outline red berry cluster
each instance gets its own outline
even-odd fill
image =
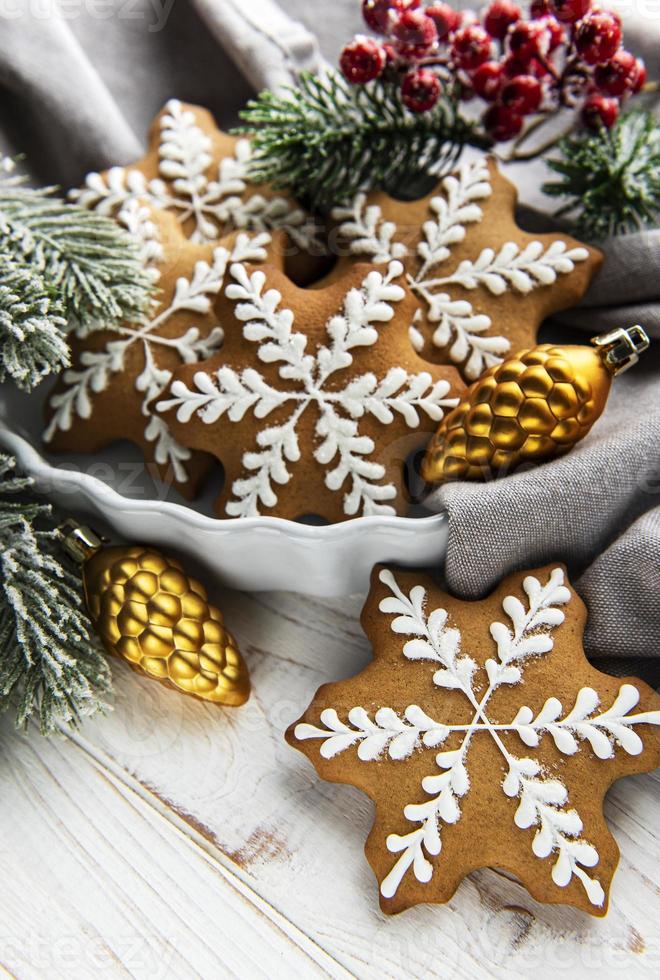
[[[560,108],[581,108],[584,123],[592,127],[614,125],[621,101],[640,90],[646,81],[645,64],[621,47],[622,34],[619,16],[593,6],[592,0],[533,0],[527,18],[513,0],[492,0],[479,19],[473,12],[456,12],[448,3],[417,0],[362,0],[363,20],[380,38],[358,35],[344,48],[340,60],[341,70],[350,83],[363,84],[380,77],[399,82],[403,101],[411,111],[419,113],[433,109],[443,89],[462,98],[478,97],[490,104],[483,116],[484,127],[494,140],[506,141],[520,133],[525,117],[537,113],[549,114]]]

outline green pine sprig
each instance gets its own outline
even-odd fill
[[[81,576],[59,560],[59,536],[50,506],[37,500],[31,493],[31,481],[16,474],[13,459],[0,454],[0,711],[13,708],[17,727],[24,727],[33,715],[37,718],[43,735],[52,734],[62,723],[75,726],[84,718],[107,708],[106,699],[111,691],[110,673],[106,657],[92,637],[92,627],[83,609]]]
[[[459,112],[457,101],[444,95],[432,110],[417,114],[408,110],[401,99],[399,85],[383,80],[363,86],[352,86],[336,71],[321,76],[302,73],[298,87],[276,92],[264,91],[240,114],[245,123],[237,132],[252,134],[253,157],[250,176],[257,183],[270,182],[279,188],[288,188],[300,199],[321,210],[348,199],[360,190],[380,187],[390,190],[402,189],[424,173],[438,174],[450,168],[466,143],[485,147],[488,143]]]
[[[144,270],[136,244],[118,223],[97,213],[66,202],[57,196],[54,188],[35,189],[27,186],[24,178],[15,174],[12,160],[0,157],[0,281],[6,288],[0,299],[0,344],[2,356],[1,371],[26,388],[32,388],[48,373],[65,365],[67,355],[61,342],[65,326],[75,326],[86,331],[114,326],[123,321],[140,322],[145,316],[153,290],[152,282]],[[22,342],[26,349],[20,353],[15,346]]]
[[[660,127],[650,112],[632,111],[621,116],[611,131],[602,127],[597,133],[585,132],[563,138],[558,147],[562,156],[546,161],[551,170],[560,175],[560,179],[546,183],[542,188],[548,195],[567,199],[556,214],[570,218],[577,234],[592,240],[601,240],[614,235],[629,233],[656,223],[660,212]]]
[[[64,306],[53,288],[49,286],[42,274],[17,262],[14,254],[0,256],[0,382],[10,377],[19,388],[29,389],[51,373],[59,371],[70,364],[69,349],[63,332],[67,324],[64,314]]]

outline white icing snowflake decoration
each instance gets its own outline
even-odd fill
[[[279,364],[278,376],[285,385],[274,387],[253,367],[238,370],[226,363],[211,373],[201,370],[194,374],[192,387],[178,379],[171,384],[171,397],[158,403],[158,411],[176,410],[177,421],[185,425],[195,417],[211,427],[221,419],[237,424],[250,412],[257,419],[266,419],[274,410],[286,408],[288,414],[284,421],[262,427],[257,436],[257,445],[243,454],[243,474],[231,484],[232,495],[225,508],[232,517],[254,516],[278,503],[276,488],[291,481],[291,466],[300,462],[302,453],[296,429],[305,412],[316,412],[314,460],[326,468],[325,486],[339,493],[348,481],[349,488],[342,500],[345,515],[395,514],[389,502],[397,495],[395,486],[384,481],[386,467],[368,458],[377,449],[373,439],[360,433],[359,420],[368,415],[387,427],[398,414],[412,430],[420,424],[420,412],[439,422],[445,408],[455,407],[458,399],[447,397],[451,387],[447,380],[434,381],[430,372],[411,373],[394,365],[381,378],[370,372],[348,378],[343,387],[336,388],[338,374],[353,364],[353,350],[379,343],[379,326],[393,319],[395,306],[404,296],[404,290],[393,281],[402,274],[401,264],[392,261],[385,275],[375,270],[369,272],[360,286],[346,293],[342,311],[331,317],[326,326],[328,343],[311,354],[307,349],[308,337],[294,330],[295,312],[283,306],[281,293],[269,288],[263,271],[249,272],[241,262],[230,266],[234,282],[226,287],[226,296],[237,303],[234,316],[243,324],[243,338],[256,345],[255,356],[265,364]]]
[[[568,709],[552,695],[536,715],[524,703],[508,723],[493,723],[489,717],[489,700],[500,686],[521,684],[527,660],[547,656],[554,647],[553,631],[564,621],[563,607],[572,599],[561,568],[554,569],[544,584],[530,574],[522,581],[527,603],[509,594],[501,603],[509,623],[493,622],[489,629],[498,654],[484,662],[488,682],[483,693],[477,696],[475,682],[479,667],[461,648],[462,637],[459,629],[448,626],[448,612],[441,607],[426,613],[427,591],[419,584],[405,595],[390,570],[380,572],[380,580],[392,594],[381,600],[379,611],[392,616],[391,631],[406,638],[400,652],[407,661],[428,661],[436,689],[459,692],[469,705],[473,718],[466,724],[442,723],[413,703],[400,712],[381,706],[371,718],[362,706],[350,708],[344,722],[332,707],[320,712],[320,726],[301,722],[294,727],[295,740],[319,740],[321,758],[332,759],[354,746],[359,760],[367,764],[385,756],[398,763],[410,758],[414,752],[440,748],[435,757],[436,770],[422,780],[422,789],[429,799],[404,806],[404,817],[412,825],[409,834],[390,834],[386,840],[387,851],[399,856],[380,885],[383,898],[392,898],[410,869],[418,883],[431,881],[434,870],[429,858],[441,854],[443,826],[461,821],[461,802],[470,791],[468,752],[474,739],[491,738],[502,759],[502,792],[518,802],[513,821],[519,829],[535,828],[531,851],[539,859],[553,858],[551,877],[556,886],[566,887],[574,876],[580,881],[592,906],[601,907],[606,896],[600,881],[586,872],[597,865],[600,857],[594,845],[582,837],[583,822],[577,811],[571,807],[566,787],[558,774],[546,772],[540,762],[528,754],[509,750],[502,739],[504,734],[517,735],[523,747],[536,748],[543,738],[551,738],[561,755],[572,756],[580,750],[580,742],[587,742],[599,761],[613,758],[617,747],[632,757],[640,754],[644,746],[635,728],[640,725],[660,725],[660,711],[632,713],[641,696],[634,685],[624,682],[612,703],[603,709],[597,691],[584,686]],[[458,746],[448,751],[441,748],[450,735],[459,735]]]
[[[492,185],[487,159],[481,157],[475,161],[463,163],[457,173],[442,180],[443,195],[431,197],[428,218],[424,223],[414,262],[407,265],[406,279],[434,328],[432,343],[439,348],[449,347],[449,357],[454,364],[465,364],[463,370],[467,379],[474,380],[490,367],[500,362],[511,348],[507,337],[486,334],[492,325],[491,318],[478,310],[466,296],[451,295],[447,290],[459,287],[468,292],[481,287],[495,297],[510,291],[525,295],[539,287],[553,284],[559,276],[572,272],[577,262],[585,261],[590,255],[584,247],[568,248],[564,241],[557,239],[546,247],[539,241],[532,241],[522,249],[514,242],[505,242],[499,249],[485,248],[471,259],[464,259],[455,267],[438,274],[438,268],[451,257],[453,247],[467,238],[469,227],[483,220],[481,202],[492,195]],[[359,193],[350,206],[333,209],[333,217],[340,222],[339,231],[354,256],[363,256],[377,265],[395,259],[405,261],[410,249],[396,238],[399,230],[394,222],[384,220],[381,206],[369,204],[365,193]],[[411,339],[418,352],[423,348],[423,337],[414,325],[411,329]]]
[[[212,250],[212,262],[196,261],[190,278],[179,276],[172,294],[165,302],[155,300],[149,318],[142,324],[116,326],[101,349],[83,349],[77,366],[63,372],[61,385],[51,397],[49,404],[51,415],[43,437],[46,442],[52,441],[58,431],[68,432],[75,426],[76,420],[89,420],[94,413],[94,396],[107,390],[112,380],[126,370],[126,354],[137,345],[143,352],[143,370],[134,378],[134,387],[141,400],[141,410],[145,419],[144,438],[154,445],[154,459],[161,466],[170,467],[177,481],[184,482],[190,477],[185,465],[191,457],[191,451],[175,439],[165,421],[152,411],[152,403],[168,388],[173,372],[159,364],[159,350],[176,351],[181,363],[193,363],[207,359],[221,347],[224,334],[220,324],[202,332],[194,321],[201,316],[208,316],[212,309],[212,300],[222,288],[228,263],[235,261],[263,262],[270,237],[267,233],[251,236],[240,232],[230,250],[222,245]],[[152,221],[149,209],[136,200],[128,202],[118,217],[140,243],[143,260],[156,283],[161,275],[154,264],[163,258],[156,224]],[[167,336],[159,333],[175,314],[190,313],[190,325],[178,336]],[[83,341],[88,334],[80,328],[76,335]]]
[[[282,196],[268,197],[259,193],[247,193],[250,188],[248,173],[251,151],[249,139],[238,139],[233,154],[217,160],[217,173],[209,177],[209,172],[215,165],[212,140],[196,120],[194,111],[173,98],[168,102],[160,119],[160,139],[158,149],[159,178],[148,179],[138,167],[111,167],[105,175],[94,173],[88,175],[83,188],[72,190],[69,196],[81,206],[115,217],[130,201],[139,201],[174,213],[182,224],[192,221],[190,239],[200,243],[213,242],[234,230],[264,231],[282,228],[302,250],[319,246],[318,230],[310,216],[291,200]]]

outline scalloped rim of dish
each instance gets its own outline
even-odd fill
[[[308,525],[273,516],[262,516],[226,519],[210,517],[184,505],[168,501],[140,500],[123,495],[98,478],[76,470],[62,469],[52,465],[24,438],[0,421],[0,444],[15,456],[23,469],[39,483],[55,480],[60,487],[68,485],[81,492],[92,505],[102,496],[107,503],[113,503],[125,514],[141,514],[167,515],[202,530],[239,532],[252,529],[269,530],[294,538],[322,542],[349,537],[356,529],[379,528],[408,531],[414,534],[434,530],[446,521],[446,512],[441,512],[423,517],[406,517],[382,515],[361,516],[337,523],[324,525]]]

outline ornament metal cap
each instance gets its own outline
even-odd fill
[[[71,519],[66,519],[58,529],[62,539],[62,546],[69,556],[79,563],[83,563],[100,549],[107,541],[90,528]]]
[[[640,354],[644,352],[650,345],[649,337],[640,325],[635,325],[629,328],[617,328],[607,333],[596,336],[591,341],[597,349],[609,371],[614,375],[619,375],[638,362]]]

